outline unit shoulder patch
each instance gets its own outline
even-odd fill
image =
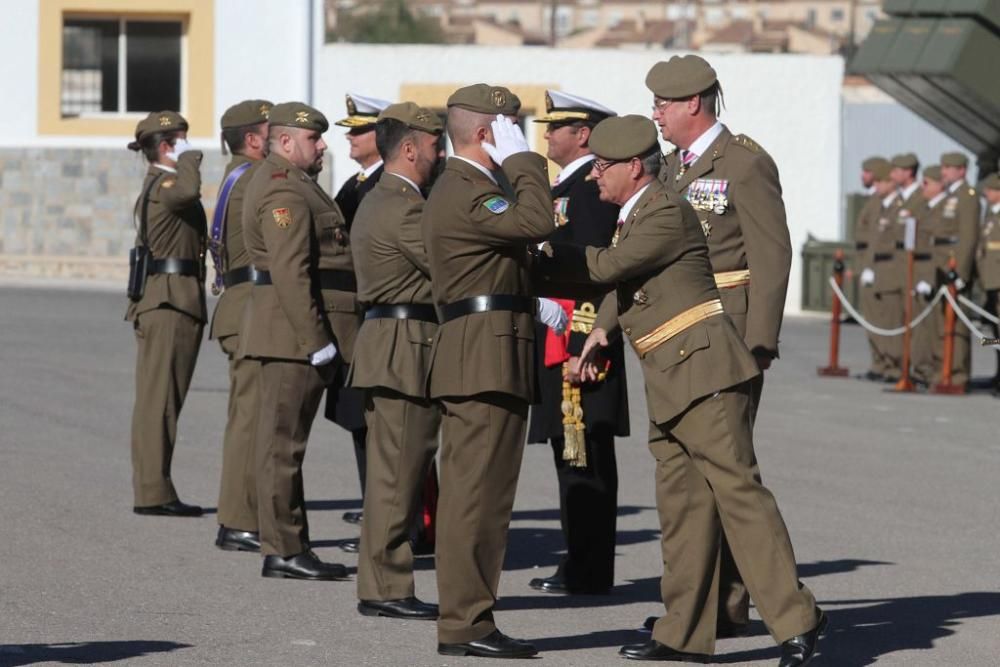
[[[510,206],[510,203],[502,197],[498,196],[494,196],[486,200],[482,205],[493,214],[500,214],[507,210]]]
[[[291,224],[292,220],[290,209],[286,208],[277,208],[272,210],[272,215],[277,226],[282,229],[286,228]]]

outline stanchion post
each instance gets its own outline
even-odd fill
[[[954,355],[954,341],[956,322],[956,315],[950,301],[945,299],[945,321],[943,347],[943,356],[940,382],[933,387],[932,392],[936,394],[958,395],[965,393],[965,385],[952,384],[952,371]],[[958,278],[956,270],[957,266],[956,260],[953,256],[949,261],[947,279],[947,288],[949,293],[953,298],[957,298],[957,289],[955,284]]]
[[[835,293],[832,298],[831,313],[831,326],[829,366],[817,368],[818,375],[829,377],[846,377],[849,369],[839,366],[839,344],[840,334],[841,304],[839,299]],[[839,249],[834,253],[833,276],[838,287],[842,288],[845,267],[843,251]]]

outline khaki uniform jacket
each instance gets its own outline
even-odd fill
[[[234,184],[230,192],[225,222],[223,258],[223,271],[228,272],[251,265],[250,256],[244,241],[242,215],[247,185],[260,163],[249,167]],[[214,311],[209,335],[211,339],[220,338],[237,334],[243,318],[243,311],[253,283],[246,282],[224,289]],[[227,166],[223,178],[223,183],[234,168],[253,160],[241,155],[235,155]]]
[[[706,151],[678,178],[681,161],[679,152],[667,154],[660,178],[668,189],[685,194],[696,210],[707,240],[713,269],[716,273],[750,269],[750,287],[734,287],[721,290],[724,307],[727,313],[747,315],[745,342],[752,351],[777,356],[780,329],[782,321],[792,258],[791,244],[777,167],[771,157],[755,142],[744,135],[733,135],[725,128]],[[699,204],[700,187],[710,188],[721,185],[707,180],[724,183],[728,204],[718,209],[709,201]]]
[[[881,199],[876,195],[871,195],[860,210],[855,227],[855,255],[854,264],[855,272],[859,274],[866,268],[874,269],[873,251],[872,251],[876,233],[878,228],[878,222],[881,210]]]
[[[243,214],[245,242],[252,262],[258,270],[270,272],[272,285],[253,285],[241,329],[240,355],[303,361],[330,342],[334,342],[342,359],[350,360],[359,323],[356,294],[352,292],[320,289],[319,271],[331,269],[353,272],[348,236],[343,218],[335,203],[310,176],[273,152],[258,167],[247,185]]]
[[[957,262],[956,273],[966,284],[970,284],[975,262],[977,245],[981,234],[980,221],[980,202],[974,190],[963,182],[954,192],[949,194],[941,204],[942,208],[940,226],[935,232],[937,240],[950,239],[955,243],[948,245],[935,245],[935,264],[946,273],[950,257],[954,256]]]
[[[885,292],[898,291],[905,288],[905,268],[901,269],[901,259],[905,262],[905,253],[903,246],[905,227],[898,214],[903,205],[897,195],[887,208],[880,199],[871,247],[873,262],[871,266],[875,273],[874,292]]]
[[[457,158],[449,158],[427,201],[423,212],[422,229],[430,261],[434,302],[439,306],[482,295],[531,295],[528,244],[540,242],[555,230],[546,160],[537,154],[524,152],[505,159],[503,169],[516,194],[517,202],[505,198],[500,187],[471,165]],[[534,320],[532,314],[495,311],[461,317],[440,325],[434,344],[428,388],[430,398],[471,396],[485,392],[500,392],[531,401],[535,395]]]
[[[200,201],[201,178],[199,169],[202,159],[202,151],[190,150],[181,154],[176,165],[176,174],[167,172],[152,165],[148,169],[139,198],[135,207],[135,218],[138,225],[142,207],[142,195],[153,179],[159,179],[150,192],[147,214],[147,234],[149,249],[154,259],[174,258],[198,261],[202,267],[201,272],[203,276],[207,229],[206,215]],[[208,320],[203,277],[170,274],[154,274],[148,276],[143,297],[138,301],[129,303],[126,320],[131,321],[144,312],[166,306],[176,309],[202,322]],[[141,244],[137,234],[136,246]]]
[[[364,309],[373,305],[410,304],[432,304],[429,262],[420,223],[425,201],[421,193],[396,175],[386,172],[362,201],[355,216],[351,234],[351,248],[356,268],[359,301]],[[412,397],[424,397],[425,382],[430,366],[431,346],[438,327],[435,323],[418,320],[381,318],[362,321],[347,382],[349,386],[362,388],[385,387]]]
[[[616,245],[609,248],[589,247],[583,250],[567,246],[553,246],[553,259],[557,264],[556,273],[571,279],[588,279],[595,282],[615,285],[616,290],[602,302],[596,325],[609,330],[615,329],[615,318],[630,341],[634,342],[676,316],[698,305],[721,298],[715,282],[704,235],[697,214],[689,204],[655,180],[641,196],[622,226]],[[639,357],[645,380],[647,406],[650,418],[655,423],[664,423],[682,413],[696,400],[753,378],[760,373],[757,363],[726,314],[705,318]]]
[[[985,290],[995,290],[1000,289],[1000,213],[988,210],[982,226],[982,230],[977,261],[978,273]]]
[[[925,200],[923,208],[917,217],[917,232],[914,253],[914,285],[921,281],[926,282],[934,288],[937,279],[936,274],[936,267],[933,260],[934,254],[933,242],[935,230],[940,227],[941,215],[943,208],[943,202],[938,202],[935,207],[930,208]]]

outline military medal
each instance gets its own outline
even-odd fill
[[[553,200],[553,206],[555,226],[560,227],[565,226],[569,221],[568,214],[569,197],[561,197]]]

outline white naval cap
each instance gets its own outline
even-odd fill
[[[550,123],[585,121],[598,122],[609,117],[617,116],[616,112],[597,102],[581,96],[556,90],[547,90],[545,95],[546,107],[546,114],[537,118],[533,122]]]
[[[377,121],[378,114],[393,103],[389,101],[353,93],[347,93],[346,98],[347,117],[336,122],[335,125],[352,128],[374,125]]]

